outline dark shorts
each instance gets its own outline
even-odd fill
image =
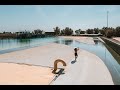
[[[78,56],[77,52],[76,54],[75,52],[75,56]]]

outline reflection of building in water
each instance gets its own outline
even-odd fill
[[[59,38],[56,38],[54,42],[55,43],[60,43],[60,42]]]
[[[62,43],[66,45],[70,45],[73,41],[74,40],[62,40]]]
[[[95,44],[98,44],[98,40],[94,40]]]
[[[99,39],[97,37],[93,37],[93,39],[96,45],[97,43],[98,45]]]
[[[58,41],[54,41],[54,43],[61,43]]]

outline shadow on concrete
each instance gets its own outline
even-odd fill
[[[65,74],[63,71],[65,70],[62,68],[57,72],[56,73],[56,74],[61,75],[61,74]]]
[[[70,64],[74,64],[76,61],[76,60],[74,60],[70,62],[72,63]]]

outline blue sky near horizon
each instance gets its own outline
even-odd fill
[[[41,29],[45,31],[53,31],[53,28],[57,26],[61,28],[62,29],[66,27],[69,27],[75,30],[78,29],[87,30],[85,29],[92,28],[102,28],[103,26],[107,26],[107,11],[109,11],[109,26],[111,27],[115,27],[120,26],[120,5],[0,5],[0,32],[5,31],[9,31],[13,32],[17,31],[26,30],[32,31],[35,29]]]

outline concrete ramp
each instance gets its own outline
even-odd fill
[[[79,53],[79,55],[76,62],[75,63],[74,59],[69,62],[69,63],[65,69],[64,73],[66,74],[61,74],[56,80],[51,83],[51,85],[114,85],[112,78],[110,74],[110,73],[105,65],[101,59],[95,55],[83,50],[80,50]]]

